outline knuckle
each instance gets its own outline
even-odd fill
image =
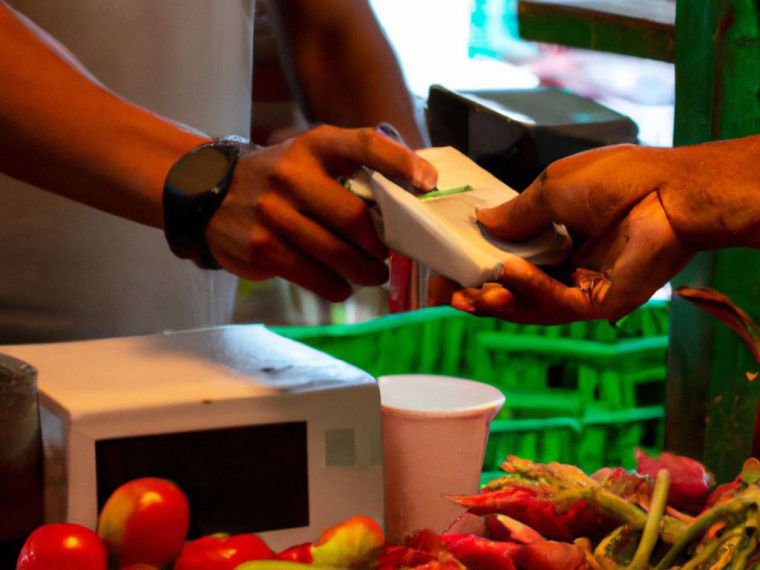
[[[248,249],[253,259],[257,262],[262,259],[266,259],[269,253],[275,245],[275,239],[272,233],[263,227],[257,227],[250,234],[248,242]]]
[[[616,148],[625,151],[633,151],[635,152],[643,148],[646,148],[639,145],[638,145],[630,143],[620,143],[622,144],[614,145],[613,148]]]
[[[261,196],[256,202],[253,209],[254,215],[259,222],[260,223],[269,223],[273,218],[276,219],[277,211],[276,213],[277,208],[273,200],[267,196]],[[257,235],[257,239],[265,239]]]
[[[546,186],[549,181],[556,176],[557,171],[562,168],[563,164],[562,161],[565,159],[561,159],[549,165],[542,171],[538,178],[539,185],[537,186],[541,187]]]
[[[369,155],[377,151],[378,147],[382,144],[382,136],[373,129],[369,128],[364,128],[357,130],[356,134],[358,143],[365,153]]]
[[[272,165],[267,177],[269,182],[274,185],[287,186],[291,185],[293,177],[293,168],[289,160],[285,158],[282,158]]]
[[[314,127],[316,128],[311,129],[310,133],[315,136],[324,135],[328,135],[336,131],[336,127],[329,125],[324,124]]]
[[[556,168],[554,164],[552,164],[542,171],[542,172],[538,177],[535,184],[531,186],[532,197],[535,202],[536,206],[543,208],[547,207],[550,201],[550,195],[552,186],[551,183],[553,172]]]
[[[265,192],[259,196],[256,201],[255,206],[255,210],[266,215],[270,213],[275,209],[276,209],[279,201],[275,193],[271,192]]]
[[[305,152],[309,152],[310,147],[313,145],[313,141],[319,136],[318,132],[319,126],[296,135],[290,142],[286,152],[286,156],[296,154],[301,154]]]
[[[292,139],[289,143],[287,147],[287,153],[299,152],[301,148],[306,147],[308,143],[310,132],[308,132],[299,134]]]
[[[330,125],[319,125],[308,131],[299,137],[303,142],[308,143],[316,139],[332,136],[334,134],[339,130],[335,127]]]

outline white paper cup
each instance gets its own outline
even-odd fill
[[[447,499],[445,495],[477,493],[479,487],[480,475],[491,421],[504,404],[504,395],[493,386],[465,379],[443,376],[410,374],[378,377],[381,400],[385,494],[385,530],[389,543],[401,544],[406,534],[425,527],[440,533],[464,510]]]

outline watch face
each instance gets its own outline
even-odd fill
[[[228,172],[233,161],[233,157],[222,149],[211,146],[204,146],[188,154],[175,164],[169,173],[166,181],[167,185],[171,185],[174,189],[184,194],[200,194],[216,188]]]

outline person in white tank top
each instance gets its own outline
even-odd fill
[[[385,280],[384,247],[375,234],[361,201],[340,189],[334,179],[364,164],[428,188],[435,184],[435,171],[412,153],[371,130],[316,129],[289,142],[242,156],[235,169],[229,192],[206,229],[207,246],[225,271],[202,270],[172,255],[162,234],[161,192],[167,172],[180,157],[212,137],[247,135],[250,126],[253,4],[250,0],[9,0],[0,0],[0,34],[4,45],[0,58],[0,173],[0,256],[0,343],[33,342],[129,335],[218,325],[231,321],[237,275],[252,279],[282,276],[331,300],[345,299],[353,285],[375,285]],[[274,4],[299,86],[298,93],[310,118],[350,127],[392,122],[415,147],[422,142],[398,66],[367,4],[353,0],[292,0]]]

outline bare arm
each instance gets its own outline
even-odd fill
[[[89,205],[141,223],[157,227],[162,225],[161,194],[165,174],[176,159],[208,138],[125,101],[105,88],[87,73],[68,51],[52,38],[0,0],[0,36],[3,46],[0,57],[0,170],[12,176]]]
[[[557,161],[520,196],[494,209],[479,212],[479,219],[488,230],[505,239],[524,240],[555,221],[563,223],[584,241],[571,260],[576,270],[569,285],[554,279],[535,266],[519,258],[506,262],[499,283],[456,293],[453,303],[461,309],[517,321],[551,323],[592,319],[616,320],[647,300],[691,259],[695,252],[725,247],[760,247],[760,135],[740,139],[669,149],[622,146],[602,148]]]
[[[50,191],[125,218],[159,228],[163,226],[162,193],[167,172],[182,155],[210,138],[126,101],[99,84],[59,43],[0,0],[0,171]],[[436,174],[431,165],[406,148],[369,129],[348,130],[325,126],[264,150],[247,153],[238,160],[227,196],[204,231],[211,251],[225,270],[252,279],[281,275],[332,300],[342,300],[351,293],[351,284],[376,285],[386,280],[385,247],[376,234],[365,205],[334,180],[339,176],[348,176],[362,165],[413,182],[425,190],[435,185]]]
[[[700,249],[714,249],[722,247],[745,247],[760,248],[760,135],[742,138],[683,147],[663,152],[670,153],[672,175],[658,192],[665,211],[675,231],[687,241]]]
[[[425,139],[416,122],[410,94],[406,86],[396,58],[367,1],[363,0],[272,0],[279,32],[287,40],[281,43],[291,81],[308,119],[347,127],[370,126],[385,121],[394,125],[413,149],[425,146]]]

